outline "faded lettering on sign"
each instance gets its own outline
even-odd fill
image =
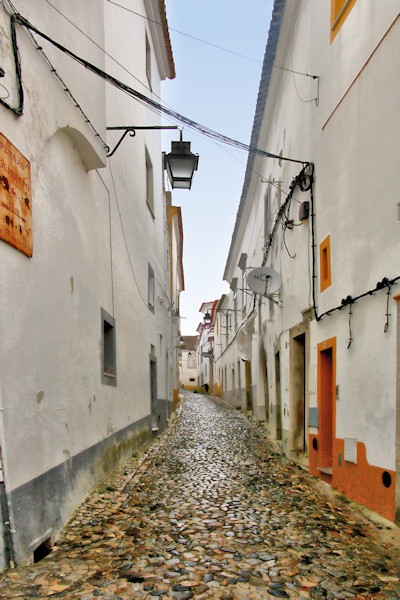
[[[32,215],[30,165],[29,161],[0,133],[0,238],[30,257],[32,256]]]

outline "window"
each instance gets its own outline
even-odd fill
[[[196,368],[196,356],[190,352],[189,352],[187,356],[187,368]]]
[[[331,0],[331,41],[335,38],[341,27],[357,0]]]
[[[102,383],[107,385],[116,386],[117,382],[116,375],[116,347],[115,324],[115,319],[102,308],[101,311],[102,333],[102,370],[101,368]]]
[[[237,314],[238,310],[237,293],[235,292],[233,296],[233,301],[234,321],[234,325],[235,331],[237,331],[238,325],[238,321]]]
[[[154,310],[155,304],[155,276],[154,271],[150,264],[148,264],[148,306],[153,310]]]
[[[239,260],[238,266],[241,270],[242,272],[241,285],[241,290],[242,294],[241,294],[242,316],[244,317],[246,312],[246,308],[245,285],[246,266],[247,262],[247,255],[246,253],[242,253]]]
[[[331,262],[330,239],[329,234],[325,239],[320,245],[320,291],[322,292],[331,285]]]
[[[147,147],[145,150],[146,176],[146,201],[154,217],[154,208],[153,175],[153,168],[149,153],[148,154]]]
[[[270,215],[271,193],[271,183],[269,183],[264,199],[264,246],[266,246],[269,240],[270,228]]]
[[[151,77],[151,51],[148,37],[146,31],[145,38],[145,55],[146,65],[145,63],[146,70],[146,74],[149,86],[149,89],[152,90]]]

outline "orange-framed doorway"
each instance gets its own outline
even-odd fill
[[[317,396],[319,419],[319,450],[318,455],[317,470],[329,477],[332,475],[332,470],[334,441],[336,437],[336,337],[321,342],[317,347]]]

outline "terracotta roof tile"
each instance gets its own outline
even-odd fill
[[[173,80],[176,76],[175,66],[174,62],[171,42],[169,34],[168,23],[167,19],[166,12],[165,0],[159,0],[159,7],[160,17],[164,38],[170,71],[168,78]]]

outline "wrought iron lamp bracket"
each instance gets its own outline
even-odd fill
[[[136,135],[136,130],[133,128],[127,128],[124,132],[122,136],[112,151],[107,154],[107,156],[108,158],[112,156],[116,151],[128,133],[129,133],[130,136],[133,137]]]
[[[106,130],[111,130],[124,131],[124,132],[120,139],[112,151],[107,154],[108,158],[112,156],[116,151],[128,133],[133,138],[136,134],[136,130],[155,130],[180,129],[180,127],[175,125],[176,126],[121,126],[107,127]]]

